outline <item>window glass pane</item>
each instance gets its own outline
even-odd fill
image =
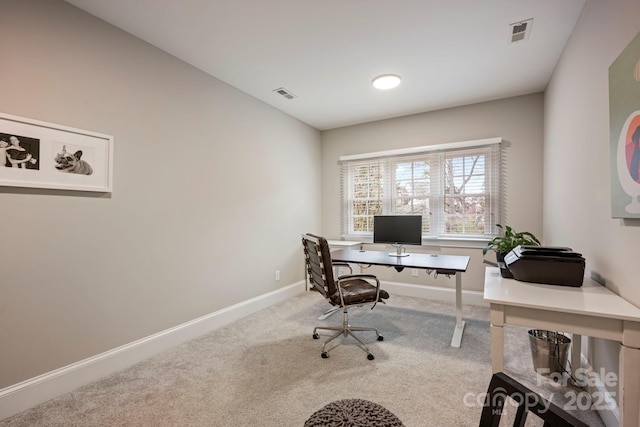
[[[485,233],[485,200],[487,196],[486,191],[486,155],[475,153],[471,155],[457,155],[450,154],[445,158],[444,191],[445,195],[444,204],[444,233],[452,234],[476,235]]]
[[[445,234],[479,235],[484,233],[484,216],[480,215],[448,215],[445,220]]]
[[[365,216],[358,216],[354,217],[354,232],[364,232],[369,231],[368,228],[367,217]]]
[[[380,182],[370,182],[369,185],[369,197],[376,198],[377,198],[381,197],[383,193],[382,190],[382,186]]]
[[[416,214],[425,212],[427,204],[427,197],[430,191],[430,170],[429,163],[423,159],[398,162],[395,165],[395,181],[396,197],[393,209],[393,213],[400,214]]]
[[[368,206],[367,202],[363,201],[354,201],[353,204],[353,214],[357,216],[365,215],[367,211],[367,206]]]
[[[369,192],[368,190],[369,188],[368,183],[356,183],[354,186],[354,197],[359,198],[364,198],[368,197]]]
[[[368,206],[369,208],[367,214],[370,216],[383,214],[382,203],[381,201],[377,200],[373,201],[368,202]]]
[[[445,161],[445,194],[476,194],[480,192],[484,193],[486,177],[485,172],[485,155],[475,155],[472,156],[448,157]]]
[[[480,235],[485,233],[485,197],[445,197],[445,234],[451,234]]]
[[[349,169],[349,181],[351,185],[349,192],[350,215],[353,217],[348,221],[353,226],[349,233],[368,233],[372,232],[373,215],[382,214],[382,201],[384,196],[382,178],[382,167],[377,163],[366,163],[351,165]]]

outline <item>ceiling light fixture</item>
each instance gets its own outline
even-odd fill
[[[401,83],[401,79],[398,75],[390,74],[385,74],[375,77],[372,82],[372,83],[375,88],[383,90],[391,89],[396,87]]]

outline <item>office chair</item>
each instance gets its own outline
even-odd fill
[[[512,378],[501,372],[493,374],[485,399],[479,427],[498,427],[502,416],[506,397],[510,397],[518,404],[513,427],[524,427],[529,412],[533,413],[544,421],[543,427],[589,427],[585,423]]]
[[[316,327],[313,332],[313,339],[319,339],[318,330],[337,331],[323,343],[321,357],[328,358],[327,344],[339,336],[352,336],[366,353],[369,360],[373,360],[374,356],[369,350],[368,346],[357,336],[352,332],[371,331],[376,333],[378,341],[382,341],[383,337],[376,328],[355,327],[348,324],[348,307],[370,305],[374,307],[378,302],[388,298],[389,294],[385,291],[380,289],[380,284],[376,276],[368,274],[355,274],[343,275],[334,280],[329,244],[325,238],[311,234],[303,234],[302,239],[309,280],[315,290],[325,297],[329,303],[343,310],[343,321],[341,326],[330,326]]]

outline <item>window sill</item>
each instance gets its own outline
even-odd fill
[[[463,237],[443,236],[441,237],[423,237],[421,247],[431,247],[454,248],[484,248],[491,239],[491,237]],[[341,237],[345,240],[357,241],[366,244],[373,244],[373,240],[372,236],[352,235],[345,235]]]

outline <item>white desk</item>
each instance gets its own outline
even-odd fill
[[[583,287],[574,287],[528,283],[502,278],[498,268],[486,268],[485,277],[484,299],[490,303],[492,369],[495,373],[503,370],[504,333],[503,326],[508,324],[548,330],[573,333],[573,342],[571,359],[572,367],[580,368],[580,353],[581,335],[607,339],[620,342],[619,369],[619,386],[620,426],[639,427],[640,421],[640,310],[608,289],[585,277]]]

